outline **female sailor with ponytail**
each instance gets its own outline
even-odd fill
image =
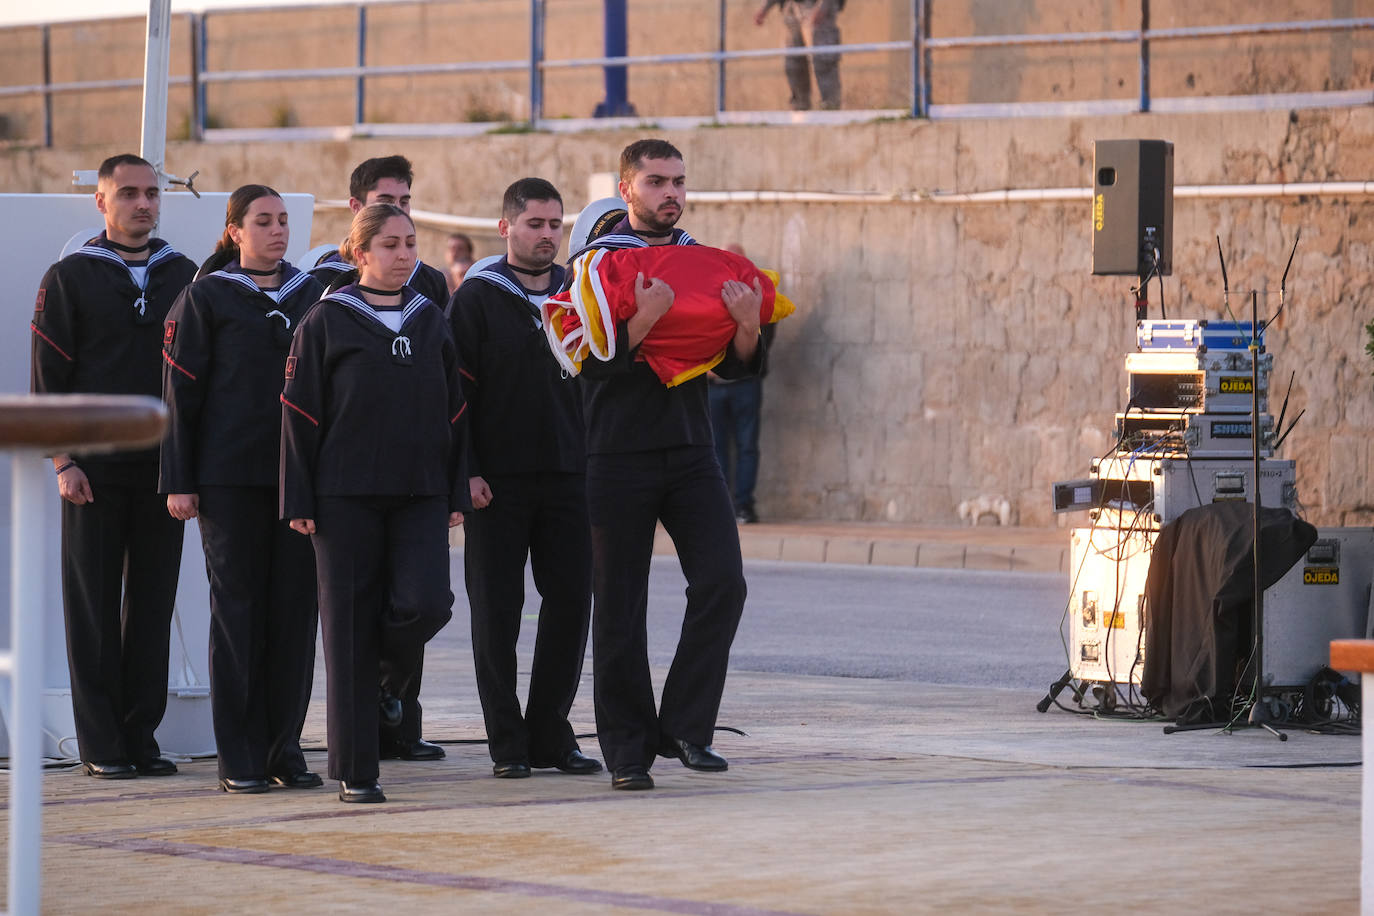
[[[198,517],[211,592],[210,672],[213,721],[218,749],[220,788],[231,793],[264,793],[273,784],[289,788],[321,786],[321,778],[308,770],[299,742],[312,686],[317,615],[314,557],[311,545],[279,520],[280,383],[295,326],[321,296],[323,286],[282,259],[290,236],[285,205],[276,191],[261,184],[239,187],[229,198],[224,236],[196,280],[177,300],[164,326],[164,396],[169,409],[169,429],[161,450],[160,487],[172,517],[184,520]]]

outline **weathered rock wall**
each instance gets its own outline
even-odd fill
[[[694,204],[683,223],[709,244],[740,240],[760,264],[777,266],[801,313],[781,324],[766,387],[760,510],[773,517],[954,522],[959,501],[978,495],[1006,496],[1022,525],[1056,524],[1048,505],[1051,481],[1086,475],[1089,460],[1109,448],[1112,416],[1126,401],[1123,356],[1135,347],[1129,278],[1090,276],[1089,213],[1085,202],[957,205],[924,202],[861,204]],[[948,122],[894,122],[832,127],[737,127],[666,133],[686,154],[690,187],[703,190],[956,191],[1089,185],[1093,139],[1154,136],[1175,142],[1177,185],[1359,180],[1374,178],[1374,110],[1361,108],[1326,111]],[[1289,417],[1307,411],[1283,450],[1299,462],[1300,493],[1310,519],[1321,524],[1374,524],[1374,392],[1362,325],[1373,317],[1374,197],[1311,196],[1267,199],[1180,198],[1175,201],[1174,274],[1163,282],[1170,317],[1221,317],[1222,307],[1214,237],[1221,236],[1233,289],[1260,288],[1265,311],[1275,311],[1279,277],[1298,229],[1303,241],[1288,279],[1288,308],[1270,333],[1278,400],[1295,372]],[[351,165],[368,156],[404,151],[417,165],[416,207],[461,214],[495,216],[505,184],[524,174],[544,175],[563,189],[569,211],[583,205],[588,174],[613,169],[618,150],[637,133],[610,131],[567,135],[518,135],[337,143],[172,144],[167,167],[178,175],[200,168],[204,188],[228,189],[250,180],[325,197],[342,197]],[[71,169],[96,165],[91,151],[12,151],[0,155],[0,186],[14,191],[66,191]],[[342,236],[341,218],[317,221],[315,242]],[[424,237],[424,254],[437,261],[441,233]]]

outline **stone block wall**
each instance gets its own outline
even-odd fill
[[[1130,277],[1092,277],[1087,202],[1002,204],[870,203],[689,204],[683,224],[706,243],[741,242],[758,264],[777,267],[800,312],[781,324],[766,385],[759,507],[765,517],[956,523],[958,502],[980,495],[1007,497],[1022,525],[1067,524],[1050,512],[1050,483],[1086,475],[1090,459],[1110,447],[1112,417],[1125,403],[1124,355],[1135,348]],[[691,189],[898,192],[1087,187],[1094,139],[1159,138],[1175,142],[1177,185],[1370,180],[1374,171],[1374,109],[1352,108],[1323,111],[930,122],[902,121],[839,126],[732,127],[663,133],[685,152]],[[1173,273],[1162,285],[1170,317],[1224,317],[1215,238],[1220,235],[1238,310],[1249,288],[1259,289],[1264,313],[1275,312],[1279,279],[1296,232],[1303,237],[1289,277],[1287,310],[1270,331],[1276,406],[1294,373],[1289,418],[1306,411],[1282,452],[1298,461],[1300,494],[1309,519],[1319,524],[1374,524],[1374,388],[1362,325],[1374,316],[1374,196],[1176,199]],[[554,135],[534,134],[318,143],[172,144],[167,168],[180,175],[199,168],[206,189],[229,189],[251,180],[331,198],[343,196],[353,163],[370,156],[402,151],[415,161],[417,208],[494,218],[506,184],[523,175],[545,175],[563,190],[569,212],[584,205],[588,175],[614,169],[619,150],[639,132],[619,130]],[[17,191],[65,191],[73,168],[92,168],[111,149],[0,152],[0,186]],[[344,234],[341,216],[317,220],[314,242],[333,242]],[[440,260],[442,232],[421,239],[426,260]],[[479,254],[494,251],[496,240],[479,237]]]

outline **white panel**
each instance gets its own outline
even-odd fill
[[[1100,527],[1093,529],[1076,529],[1072,532],[1070,577],[1071,593],[1069,602],[1071,671],[1080,680],[1140,684],[1144,664],[1143,613],[1147,614],[1142,598],[1156,531],[1122,530]]]
[[[99,235],[104,223],[90,194],[0,194],[0,220],[20,241],[0,247],[0,264],[12,292],[0,306],[0,318],[11,333],[0,334],[0,393],[28,392],[31,336],[27,330],[37,289],[45,272],[73,236]],[[206,754],[215,751],[208,704],[208,585],[197,526],[192,522],[186,528],[170,660],[168,712],[157,736],[164,752],[175,755]],[[73,732],[58,561],[60,554],[60,505],[49,473],[47,513],[37,529],[24,535],[48,539],[48,568],[29,572],[42,576],[45,614],[45,753],[51,756],[75,756]],[[208,257],[223,231],[228,192],[202,192],[200,200],[186,192],[165,192],[158,234],[198,264]],[[313,213],[313,195],[283,194],[292,231],[286,259],[293,262],[308,251]],[[9,456],[0,451],[0,556],[9,556],[11,463]],[[6,565],[0,572],[0,630],[8,631],[10,570]],[[0,731],[0,754],[8,754],[8,740]]]

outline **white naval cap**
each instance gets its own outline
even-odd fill
[[[575,253],[580,251],[597,238],[605,234],[627,214],[626,203],[620,197],[608,197],[590,203],[578,215],[569,237],[569,253]]]

